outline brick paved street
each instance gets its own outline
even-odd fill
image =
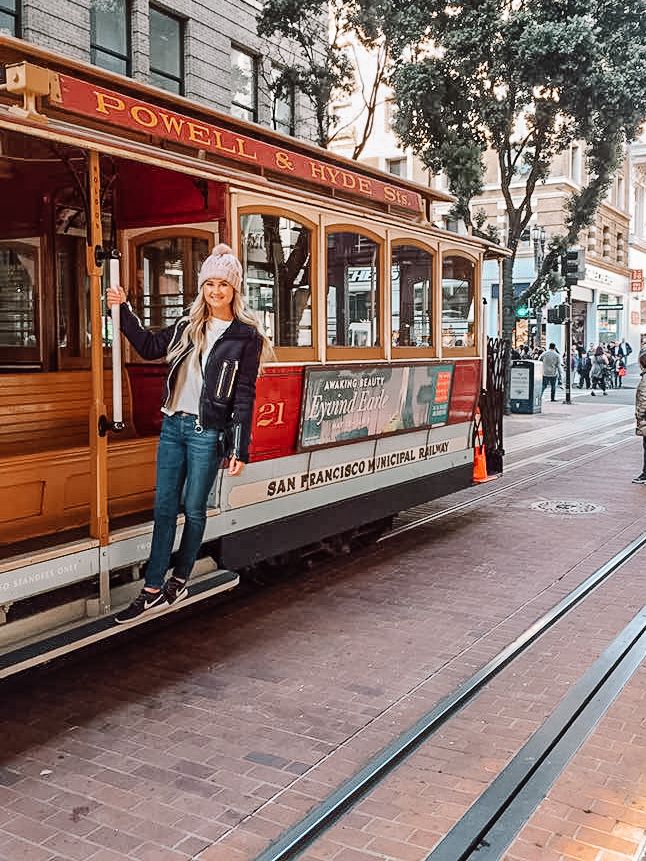
[[[105,651],[4,686],[0,708],[4,752],[0,765],[0,860],[5,861],[133,861],[200,858],[204,861],[243,861],[249,859],[391,740],[646,527],[645,489],[629,484],[639,458],[639,442],[627,435],[621,445],[604,449],[598,457],[507,492],[394,539],[357,558],[342,559],[201,612]],[[420,859],[462,812],[643,602],[643,561],[630,563],[466,709],[455,725],[423,750],[414,784],[396,773],[310,852],[311,858],[356,861],[366,858]],[[575,498],[604,505],[605,514],[577,518],[532,511],[535,500]],[[644,693],[644,674],[635,677],[613,708]],[[639,789],[629,775],[624,801]],[[577,447],[562,455],[563,462],[582,454]],[[519,469],[503,481],[517,481],[524,473]],[[606,774],[600,764],[594,771],[599,780]],[[625,831],[616,838],[635,842]]]

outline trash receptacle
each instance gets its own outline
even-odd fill
[[[541,412],[542,394],[543,365],[541,361],[525,360],[514,360],[511,365],[510,388],[510,407],[512,413],[533,414]]]

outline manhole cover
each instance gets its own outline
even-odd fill
[[[603,506],[579,500],[572,501],[556,500],[544,500],[532,504],[531,509],[554,514],[579,515],[591,514],[606,511]]]

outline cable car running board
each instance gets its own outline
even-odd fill
[[[125,632],[211,597],[234,588],[239,584],[239,577],[235,572],[220,570],[190,586],[189,596],[164,611],[144,615],[130,623],[118,625],[114,621],[114,613],[75,626],[37,641],[8,650],[0,655],[0,679],[22,672],[81,648],[101,642],[117,634]]]

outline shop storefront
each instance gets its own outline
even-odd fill
[[[585,318],[586,344],[605,344],[626,338],[629,342],[636,334],[631,330],[629,310],[630,283],[629,276],[586,262],[585,278],[573,291],[573,299],[585,301]],[[575,310],[581,306],[577,301]]]

